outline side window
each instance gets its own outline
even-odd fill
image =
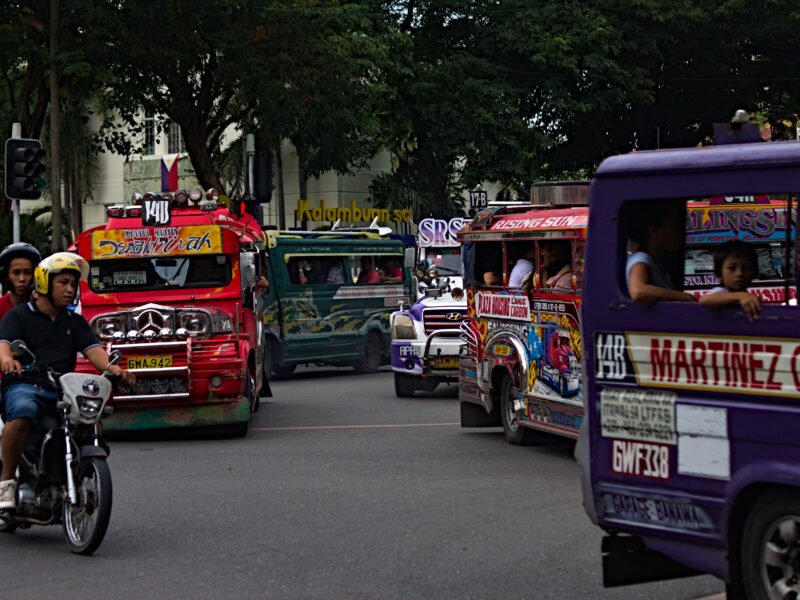
[[[537,260],[538,256],[538,248],[536,242],[529,240],[524,240],[520,241],[511,241],[506,243],[508,262],[507,268],[509,273],[508,280],[508,287],[513,289],[528,288],[531,286],[534,273],[538,270]]]
[[[572,292],[573,286],[573,274],[578,275],[579,271],[576,267],[575,244],[568,239],[547,239],[539,241],[539,287],[545,290],[559,293]]]
[[[478,241],[465,244],[463,253],[467,279],[470,285],[481,287],[494,287],[502,285],[504,268],[502,242],[488,241]]]
[[[295,256],[289,259],[287,264],[290,279],[293,284],[307,286],[338,284],[346,283],[343,256],[308,255],[306,256]]]
[[[684,267],[685,221],[685,200],[665,200],[661,201],[634,201],[624,204],[620,216],[620,242],[626,249],[621,254],[626,260],[620,267],[620,286],[624,294],[637,302],[650,303],[667,300],[674,301],[692,299],[682,292]]]
[[[794,283],[794,250],[795,228],[786,217],[787,195],[764,195],[745,197],[722,197],[694,200],[687,203],[686,235],[686,248],[684,278],[684,288],[698,298],[714,290],[737,284],[721,280],[726,264],[730,268],[735,257],[752,264],[753,275],[748,277],[747,288],[749,292],[758,296],[762,303],[783,303],[788,289],[790,298],[797,298]],[[796,212],[797,201],[792,200],[792,211]]]
[[[404,274],[402,266],[405,258],[401,255],[391,256],[392,255],[379,257],[377,270],[380,278],[381,283],[398,283],[402,282],[404,278]]]

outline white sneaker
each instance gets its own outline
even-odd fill
[[[17,484],[15,480],[8,480],[4,481],[0,481],[0,510],[14,509],[16,506],[16,492]]]

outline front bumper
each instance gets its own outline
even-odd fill
[[[421,377],[426,376],[448,378],[454,380],[458,379],[459,360],[461,355],[463,343],[459,337],[460,333],[458,329],[436,331],[424,340],[392,340],[391,347],[391,359],[392,369],[396,372]]]

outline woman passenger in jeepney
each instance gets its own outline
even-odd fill
[[[548,241],[541,244],[542,259],[545,282],[544,287],[548,289],[572,289],[572,265],[571,246],[569,241],[562,240],[560,241]]]
[[[632,225],[629,236],[636,244],[636,250],[628,257],[626,265],[626,278],[630,296],[636,302],[649,304],[661,301],[697,301],[693,295],[678,290],[664,264],[666,257],[680,249],[682,240],[682,230],[678,211],[674,205],[654,203],[636,206],[638,210],[631,220]]]

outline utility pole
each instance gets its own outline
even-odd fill
[[[13,215],[12,228],[12,242],[19,242],[21,239],[20,204],[18,199],[12,199],[12,206]],[[12,124],[12,139],[18,139],[22,138],[21,131],[21,123],[16,122]],[[8,165],[6,165],[6,169],[9,169]],[[7,194],[10,190],[5,190]]]
[[[58,48],[59,10],[58,0],[50,0],[50,97],[50,142],[51,170],[52,230],[53,234],[52,245],[52,251],[60,251],[62,247],[61,189],[59,168],[60,162],[59,148],[60,144],[60,106],[57,61]]]

